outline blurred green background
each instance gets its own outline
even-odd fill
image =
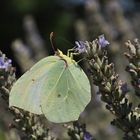
[[[124,57],[122,52],[126,49],[122,46],[124,46],[124,42],[129,39],[140,38],[140,33],[139,29],[140,25],[140,4],[139,0],[71,0],[4,0],[0,0],[0,48],[7,56],[13,60],[13,64],[17,69],[17,77],[21,76],[21,74],[31,67],[37,61],[46,56],[54,53],[49,40],[49,36],[52,31],[54,32],[54,38],[53,40],[56,48],[62,49],[65,54],[67,49],[74,47],[75,40],[87,40],[91,41],[101,34],[104,34],[111,44],[109,50],[109,54],[111,59],[116,65],[116,70],[121,76],[122,80],[126,81],[130,81],[130,80],[124,70],[126,61]],[[118,140],[122,138],[122,133],[114,127],[109,124],[113,116],[107,111],[105,111],[105,105],[101,103],[99,98],[96,94],[97,88],[93,86],[93,99],[85,112],[82,114],[81,119],[82,121],[87,123],[87,127],[90,132],[99,140],[103,139],[106,140]],[[5,109],[5,104],[1,100],[0,107],[0,140],[4,140],[5,135],[9,140],[15,140],[15,137],[9,132],[8,126],[12,119],[12,116]]]

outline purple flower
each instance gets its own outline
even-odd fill
[[[10,60],[12,59],[8,59],[6,60],[4,56],[4,55],[0,57],[0,69],[7,69],[9,65],[9,63],[10,65],[12,61]]]
[[[98,45],[102,47],[100,48],[103,48],[110,44],[105,38],[104,35],[100,35],[98,41]]]
[[[86,47],[85,42],[81,41],[75,41],[76,46],[75,50],[79,52],[80,53],[84,53],[86,51]]]
[[[129,90],[127,84],[128,83],[122,83],[121,87],[122,93],[126,94]]]
[[[93,139],[92,135],[88,132],[85,132],[84,135],[84,140],[92,140]]]

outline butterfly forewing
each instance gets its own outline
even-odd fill
[[[38,114],[42,114],[42,112],[40,106],[40,98],[43,82],[44,84],[44,74],[46,74],[49,70],[60,58],[56,56],[50,56],[41,60],[37,63],[28,71],[19,78],[13,86],[13,87],[11,90],[9,100],[9,106],[14,106],[23,109],[32,113]]]

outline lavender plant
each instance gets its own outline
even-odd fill
[[[2,98],[7,101],[8,104],[8,98],[10,89],[12,85],[15,80],[15,68],[12,67],[11,63],[12,61],[5,56],[5,53],[4,55],[1,51],[0,54],[0,93]]]
[[[134,43],[130,43],[132,42],[130,40],[125,43],[126,47],[127,45],[128,50],[129,51],[125,53],[125,55],[128,59],[129,63],[126,69],[126,71],[128,71],[130,73],[132,80],[131,82],[134,88],[135,92],[138,97],[140,97],[140,45],[137,38],[136,40],[135,38]]]
[[[106,103],[106,107],[114,116],[115,114],[115,119],[110,124],[114,125],[119,128],[124,132],[124,136],[123,139],[128,140],[136,140],[140,139],[140,113],[139,115],[140,106],[133,107],[131,102],[130,102],[126,96],[129,90],[128,91],[127,83],[124,82],[118,79],[118,75],[115,71],[113,63],[109,63],[109,60],[107,56],[107,47],[110,43],[105,39],[103,35],[102,34],[99,38],[91,42],[86,41],[81,44],[83,45],[78,44],[76,49],[74,50],[80,52],[78,53],[83,53],[83,46],[84,48],[84,53],[87,63],[88,61],[90,75],[92,76],[93,82],[93,83],[99,87],[99,93],[101,96],[101,100]],[[126,44],[129,48],[129,55],[127,52],[126,55],[129,59],[129,67],[128,71],[131,73],[133,80],[133,85],[135,85],[135,89],[137,94],[139,93],[139,82],[138,82],[140,77],[139,72],[140,67],[139,66],[140,61],[139,52],[139,44],[136,40],[135,45],[131,45],[130,41]]]
[[[65,123],[65,128],[66,126],[68,130],[68,134],[71,140],[95,140],[91,134],[86,130],[86,124],[81,124],[77,121],[75,121],[74,123],[73,121],[73,126],[67,125]]]

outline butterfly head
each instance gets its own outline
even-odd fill
[[[60,57],[60,58],[65,60],[66,61],[68,65],[72,63],[75,63],[75,61],[70,57],[64,54],[63,53],[63,52],[58,49],[55,54]]]

